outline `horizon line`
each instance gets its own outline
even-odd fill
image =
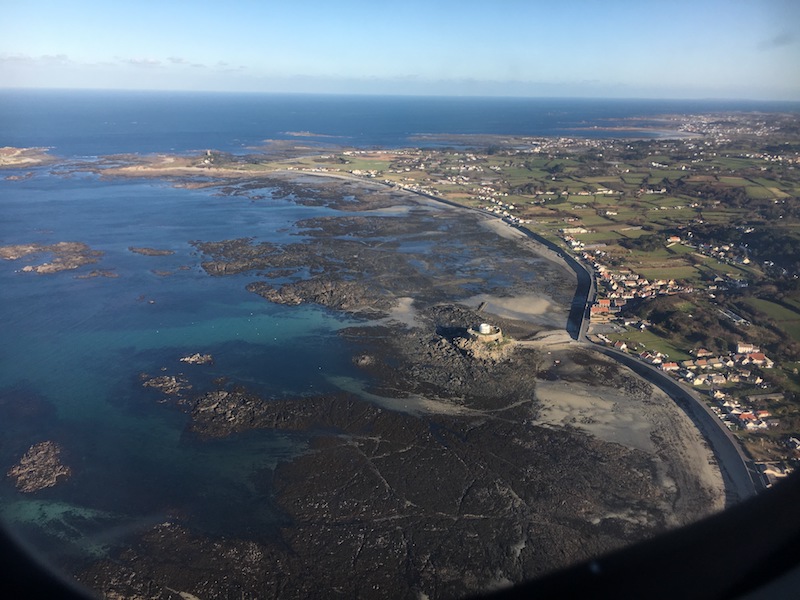
[[[545,95],[504,94],[492,95],[485,94],[399,93],[387,93],[356,91],[349,92],[333,91],[282,91],[250,90],[196,90],[161,88],[141,88],[63,87],[27,86],[0,86],[0,92],[38,92],[117,93],[155,93],[226,95],[298,96],[400,98],[465,99],[565,100],[607,101],[611,100],[679,102],[735,102],[800,104],[800,99],[762,99],[750,97],[705,96],[695,97],[635,96],[613,96]]]

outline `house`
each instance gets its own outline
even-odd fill
[[[749,422],[753,422],[757,419],[755,415],[751,412],[743,412],[737,416],[740,424],[744,426]]]
[[[759,351],[759,348],[750,343],[738,342],[737,347],[736,354],[748,354]]]
[[[665,371],[678,371],[680,367],[679,366],[676,362],[666,362],[661,365],[661,369]]]
[[[640,358],[646,362],[654,365],[658,365],[662,363],[661,355],[652,353],[648,351],[645,351],[640,354]]]
[[[774,365],[773,361],[760,352],[754,352],[746,355],[746,359],[748,363],[754,364],[758,366],[762,366],[765,368],[772,368]]]

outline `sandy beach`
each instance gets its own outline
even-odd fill
[[[666,490],[679,492],[674,506],[664,510],[675,517],[673,525],[681,525],[697,519],[705,511],[714,512],[724,509],[725,493],[722,475],[711,450],[692,421],[667,394],[643,380],[623,367],[629,377],[639,382],[638,386],[613,387],[594,382],[587,383],[585,369],[576,364],[574,350],[554,350],[547,357],[555,363],[552,372],[558,374],[559,379],[539,381],[536,388],[536,396],[540,406],[535,422],[544,426],[573,428],[603,440],[639,450],[653,456],[659,466],[659,482]],[[614,365],[611,361],[591,351],[592,359]],[[589,350],[577,350],[582,353]]]

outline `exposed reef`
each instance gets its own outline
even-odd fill
[[[276,304],[297,305],[304,303],[313,303],[330,308],[350,312],[356,312],[368,310],[384,313],[394,306],[394,301],[383,290],[379,290],[361,282],[349,281],[338,281],[334,279],[320,278],[309,280],[303,280],[276,288],[265,282],[254,282],[248,285],[246,289]]]
[[[183,385],[180,376],[162,375],[151,386],[187,415],[187,434],[204,441],[264,429],[309,437],[309,450],[272,468],[253,473],[253,483],[273,500],[282,517],[278,535],[212,538],[193,530],[190,523],[175,521],[154,527],[134,546],[85,570],[80,579],[99,590],[134,595],[167,587],[200,596],[250,595],[292,598],[366,595],[397,598],[455,598],[526,579],[650,536],[713,510],[719,492],[704,474],[694,475],[698,460],[709,460],[710,454],[673,402],[621,367],[589,351],[566,346],[543,349],[509,340],[487,343],[470,338],[467,330],[485,316],[458,305],[439,305],[418,311],[419,327],[368,324],[341,331],[353,345],[353,363],[370,375],[370,385],[343,379],[340,394],[268,399],[230,381],[199,382],[196,393]],[[607,408],[626,420],[615,429],[612,415],[574,408],[577,421],[557,420],[549,401],[556,383],[560,394],[589,398],[599,377],[617,406]],[[187,573],[176,557],[191,552],[194,573]],[[497,318],[504,331],[520,325]],[[644,444],[626,430],[645,431]],[[544,403],[537,397],[539,385],[545,385]]]
[[[61,462],[61,447],[51,440],[32,445],[16,465],[7,472],[7,476],[13,479],[18,490],[25,493],[32,493],[55,485],[71,476],[73,470]]]
[[[53,157],[49,155],[46,148],[28,148],[2,147],[0,150],[0,168],[27,167],[42,165],[54,161]],[[17,179],[27,178],[25,176],[16,178]]]
[[[275,518],[225,535],[205,531],[189,509],[164,511],[173,516],[80,572],[79,579],[108,597],[327,597],[456,598],[524,580],[645,538],[720,508],[722,483],[701,437],[673,402],[624,369],[590,351],[551,339],[545,347],[538,334],[564,326],[575,283],[574,273],[542,257],[528,241],[500,234],[485,218],[385,188],[301,176],[292,181],[241,180],[228,182],[218,193],[266,203],[277,198],[356,212],[299,221],[291,231],[296,242],[243,238],[193,242],[205,272],[212,277],[236,276],[248,290],[278,305],[313,303],[358,318],[339,334],[359,375],[331,375],[326,393],[258,392],[258,387],[212,368],[151,365],[157,376],[141,375],[144,397],[186,421],[181,443],[211,449],[278,435],[298,442],[277,465],[251,467],[246,491],[258,505],[274,508]],[[180,360],[205,364],[200,353]],[[601,394],[592,392],[599,378],[605,383]]]
[[[134,247],[132,246],[128,248],[130,252],[147,256],[166,256],[173,255],[175,252],[172,250],[151,248],[147,247]]]
[[[73,270],[89,264],[97,263],[104,252],[92,250],[87,244],[80,242],[59,242],[51,245],[33,244],[23,244],[4,246],[0,247],[0,258],[7,260],[16,260],[44,253],[49,253],[53,256],[51,261],[35,265],[27,265],[20,269],[24,272],[34,272],[42,274],[49,274],[67,270]],[[105,272],[97,271],[101,274]]]
[[[196,353],[194,354],[185,356],[179,359],[183,362],[191,364],[213,364],[213,357],[209,354],[204,354]]]

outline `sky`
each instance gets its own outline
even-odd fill
[[[259,92],[564,97],[715,98],[800,101],[800,3],[796,0],[672,0],[658,3],[641,0],[406,0],[386,3],[375,0],[310,1],[306,0],[140,0],[122,3],[111,0],[0,0],[0,88],[37,88],[145,89]]]

